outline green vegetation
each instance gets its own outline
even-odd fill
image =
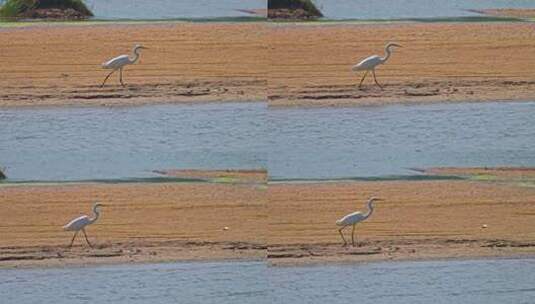
[[[311,0],[268,0],[268,10],[282,10],[286,9],[291,10],[302,10],[306,12],[309,16],[314,17],[322,17],[323,15],[319,9],[315,5]]]
[[[0,8],[0,17],[5,18],[44,18],[48,17],[53,18],[63,17],[56,12],[53,14],[47,14],[46,11],[54,9],[64,13],[64,17],[78,19],[80,18],[93,16],[92,12],[87,7],[82,0],[6,0]]]

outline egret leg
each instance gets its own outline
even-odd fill
[[[359,84],[358,88],[361,88],[361,86],[369,71],[367,69]]]
[[[375,83],[377,83],[375,84],[381,88],[382,91],[383,88],[378,82],[376,78],[375,70],[372,70],[373,75]]]
[[[342,239],[344,243],[343,246],[346,246],[347,245],[347,241],[345,239],[342,231],[344,231],[342,230],[348,226],[345,226],[343,227],[338,230]]]
[[[355,244],[354,237],[355,227],[356,225],[354,224],[352,228],[352,236],[351,234],[352,240],[352,245],[354,248]]]
[[[91,243],[90,243],[87,237],[87,235],[85,229],[82,229],[82,231],[88,244],[92,249],[93,247]]]
[[[107,76],[104,80],[104,81],[101,86],[102,87],[104,87],[105,84],[108,79],[116,70],[112,70]]]
[[[123,87],[126,85],[123,83],[123,75],[122,77],[123,73],[123,68],[120,68],[120,82]]]
[[[68,247],[71,248],[75,239],[77,235],[78,231],[77,230],[74,234],[74,235]]]

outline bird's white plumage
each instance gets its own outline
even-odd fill
[[[108,69],[117,69],[122,67],[123,66],[131,63],[131,59],[130,59],[129,55],[120,55],[102,64],[103,68]]]
[[[341,226],[346,226],[355,224],[365,219],[366,219],[366,217],[362,212],[358,211],[347,215],[340,219],[336,222],[336,225]]]
[[[358,211],[348,214],[336,221],[336,225],[342,227],[338,231],[344,243],[344,246],[347,245],[347,241],[345,239],[342,231],[349,226],[353,226],[352,234],[351,235],[352,245],[355,245],[354,237],[355,231],[355,225],[360,222],[364,221],[372,215],[374,209],[373,204],[375,201],[382,200],[378,198],[370,197],[367,203],[368,211],[365,213]]]
[[[111,69],[112,71],[107,75],[102,84],[101,87],[103,87],[110,76],[116,71],[120,71],[120,82],[122,86],[125,86],[122,79],[123,69],[125,66],[133,64],[137,62],[140,56],[139,50],[143,49],[147,49],[143,46],[139,45],[135,45],[132,51],[133,53],[133,58],[128,55],[121,55],[109,60],[109,61],[103,63],[102,66],[105,69]]]
[[[352,71],[356,72],[361,71],[365,71],[365,72],[359,84],[359,88],[360,88],[364,80],[370,71],[371,71],[374,78],[375,84],[382,89],[382,86],[378,82],[376,78],[375,70],[378,66],[383,64],[387,62],[390,57],[392,52],[391,48],[396,47],[402,47],[395,43],[388,43],[385,47],[385,56],[381,57],[377,55],[373,55],[366,58],[361,61],[357,64],[352,67]]]
[[[85,215],[83,215],[79,217],[74,219],[63,227],[64,230],[69,231],[78,231],[84,227],[91,223],[89,216]]]
[[[69,247],[71,247],[79,231],[82,231],[85,237],[88,244],[92,247],[91,243],[89,241],[85,230],[86,226],[90,225],[97,221],[100,215],[99,207],[104,206],[99,203],[95,203],[93,206],[94,217],[90,217],[86,215],[80,216],[72,220],[62,228],[67,231],[75,231],[74,235],[70,243]]]
[[[366,58],[357,64],[352,67],[352,71],[357,71],[370,70],[383,63],[381,57],[377,55],[373,55],[371,56]]]

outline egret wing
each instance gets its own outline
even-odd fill
[[[357,223],[363,219],[364,217],[363,213],[358,211],[347,215],[340,219],[336,222],[337,225],[342,226],[351,225]]]
[[[64,226],[63,225],[64,230],[78,231],[87,225],[91,222],[89,217],[86,215],[84,215],[74,219]]]
[[[128,55],[122,55],[117,57],[116,57],[102,64],[102,65],[104,68],[113,69],[117,69],[125,65],[130,63],[130,60]]]
[[[368,57],[363,60],[357,64],[352,67],[354,68],[351,68],[355,71],[366,70],[374,69],[373,68],[382,63],[381,58],[381,57],[377,55],[373,55],[373,56]]]

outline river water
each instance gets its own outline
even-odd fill
[[[173,168],[184,169],[233,169],[267,168],[272,179],[323,179],[357,177],[379,177],[415,174],[406,168],[442,166],[535,166],[535,102],[490,103],[458,103],[427,105],[401,105],[380,107],[297,109],[268,109],[264,103],[245,103],[190,105],[168,105],[110,108],[1,109],[0,117],[0,166],[5,166],[10,180],[79,180],[153,177],[152,170]]]
[[[535,114],[535,102],[495,103],[459,103],[424,105],[401,105],[382,107],[329,108],[269,110],[267,123],[270,127],[269,158],[268,168],[270,176],[275,179],[298,178],[326,178],[402,175],[413,174],[406,168],[442,166],[535,166],[535,126],[532,122]]]
[[[433,18],[479,16],[481,15],[468,10],[477,10],[493,8],[535,8],[535,0],[425,0],[376,0],[372,1],[366,0],[313,0],[328,19],[397,19],[420,18]]]
[[[0,109],[0,166],[7,166],[7,173],[11,180],[71,180],[127,178],[156,176],[150,172],[156,169],[232,169],[266,168],[267,159],[264,142],[266,107],[265,103],[229,103],[231,104],[170,105],[106,108],[102,107],[90,108]]]
[[[436,261],[422,262],[400,262],[294,267],[269,267],[263,262],[223,262],[123,265],[77,268],[49,269],[0,270],[0,291],[3,303],[29,304],[34,303],[177,303],[256,303],[292,303],[296,304],[327,303],[396,303],[400,304],[429,303],[469,303],[474,304],[531,303],[535,295],[535,260],[527,259],[501,260]]]
[[[266,0],[163,0],[86,0],[88,6],[93,12],[96,19],[172,19],[183,18],[188,19],[232,17],[251,16],[238,10],[262,9],[266,7]]]

